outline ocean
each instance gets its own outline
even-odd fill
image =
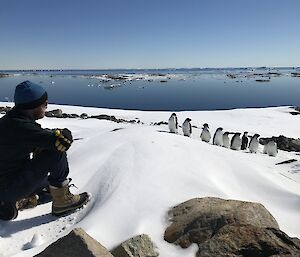
[[[83,106],[88,106],[118,109],[164,111],[199,110],[215,110],[241,108],[280,106],[289,105],[300,106],[300,68],[271,68],[262,67],[258,68],[196,69],[150,69],[102,70],[54,70],[0,71],[0,101],[13,101],[14,87],[26,79],[41,85],[48,91],[49,103]]]

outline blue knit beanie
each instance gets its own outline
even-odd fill
[[[45,103],[48,98],[47,91],[46,93],[45,89],[38,85],[27,80],[17,85],[15,89],[14,98],[15,106],[20,109],[33,109]]]

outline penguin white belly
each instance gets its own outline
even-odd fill
[[[268,152],[268,144],[267,142],[264,146],[263,151],[264,154],[267,154]]]
[[[211,135],[209,131],[207,130],[203,130],[200,136],[201,140],[205,142],[209,142],[211,138]]]
[[[184,136],[186,136],[190,137],[191,133],[190,124],[188,123],[183,123],[182,129],[183,131]]]
[[[223,145],[223,136],[222,132],[217,132],[219,133],[216,133],[214,140],[214,142],[212,142],[216,145],[221,146]]]
[[[228,148],[230,147],[230,141],[228,136],[223,136],[223,147]]]
[[[176,128],[176,123],[175,119],[171,118],[169,120],[168,126],[169,124],[169,131],[172,133],[177,133],[178,131],[177,126]]]
[[[270,156],[276,157],[278,152],[277,145],[274,141],[271,141],[268,143],[267,154]]]
[[[231,149],[236,150],[240,150],[241,148],[242,141],[241,138],[238,137],[234,139],[231,146]]]
[[[250,143],[249,147],[249,151],[252,153],[257,153],[259,144],[258,141],[259,140],[252,140]]]

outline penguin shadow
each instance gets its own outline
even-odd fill
[[[184,136],[182,135],[181,134],[168,131],[164,130],[157,130],[157,132],[161,133],[172,134],[170,135]]]
[[[21,220],[5,221],[1,221],[2,225],[1,223],[2,228],[0,232],[1,237],[5,238],[9,238],[10,237],[14,234],[21,231],[24,231],[33,227],[37,227],[41,225],[49,223],[54,221],[58,219],[50,213],[43,215]]]

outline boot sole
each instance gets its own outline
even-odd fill
[[[89,200],[89,195],[87,193],[83,193],[79,195],[83,198],[79,201],[79,202],[70,206],[66,207],[52,207],[52,214],[55,216],[62,216],[62,215],[70,213],[75,211],[80,208],[87,203],[90,199]]]

